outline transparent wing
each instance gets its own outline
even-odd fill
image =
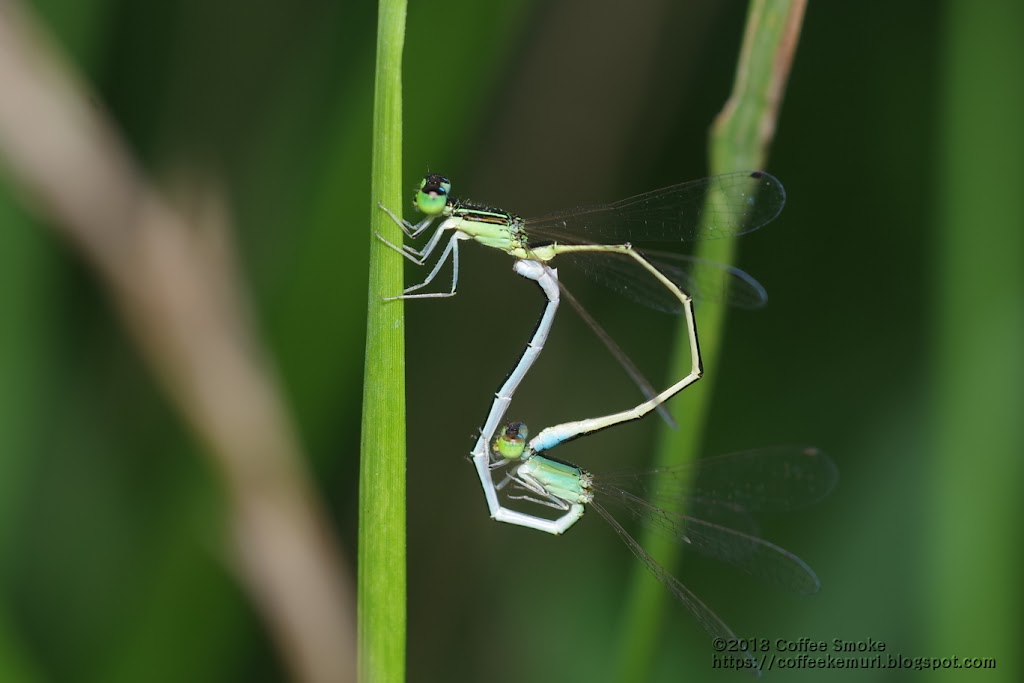
[[[740,269],[720,263],[685,255],[645,250],[640,254],[684,292],[699,302],[723,302],[735,307],[745,309],[762,308],[767,302],[767,293],[760,283]],[[559,255],[558,259],[568,262],[596,282],[650,308],[678,315],[683,311],[680,301],[633,258],[613,252],[571,252]]]
[[[830,493],[838,481],[838,470],[829,456],[815,447],[788,445],[762,448],[705,458],[683,465],[634,472],[610,473],[599,476],[601,487],[613,487],[650,501],[655,505],[677,509],[679,504],[693,501],[752,512],[794,511],[817,503]]]
[[[568,301],[577,313],[587,324],[640,390],[646,401],[656,397],[658,393],[651,384],[621,348],[600,324],[594,319],[571,293],[559,279],[558,282],[563,298]],[[659,404],[655,409],[670,428],[677,429],[677,424],[663,404]]]
[[[683,183],[652,191],[613,203],[573,209],[526,220],[526,230],[531,240],[548,239],[568,244],[577,243],[615,244],[625,242],[690,242],[743,234],[758,229],[772,220],[780,213],[785,203],[785,192],[781,183],[771,175],[760,171],[740,171]]]
[[[820,589],[820,582],[811,568],[794,554],[757,536],[757,527],[750,513],[756,511],[796,509],[819,500],[833,488],[837,479],[835,464],[817,449],[782,447],[704,459],[695,470],[689,466],[652,470],[644,476],[624,475],[595,478],[594,489],[608,502],[622,507],[643,525],[657,529],[705,555],[727,562],[752,575],[787,589],[803,593],[813,593]],[[696,482],[688,491],[690,480]]]
[[[642,546],[623,528],[610,512],[595,501],[589,505],[600,514],[634,554],[676,599],[686,607],[702,627],[713,639],[720,638],[727,642],[738,640],[737,636],[722,619],[688,588],[666,570],[644,550]],[[756,676],[760,677],[760,667],[758,662],[748,651],[733,653],[725,653],[744,663],[740,668],[749,668]]]
[[[632,498],[627,494],[623,497],[606,497],[604,501],[614,500],[630,511],[631,515],[644,525],[662,531],[704,555],[730,564],[751,575],[785,589],[804,594],[816,593],[820,588],[820,581],[811,568],[796,555],[756,535],[704,520],[690,514],[675,513],[654,506],[640,498]]]

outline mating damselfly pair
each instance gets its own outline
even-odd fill
[[[814,572],[795,555],[757,536],[752,512],[799,508],[825,497],[838,479],[833,462],[817,449],[805,447],[771,448],[701,460],[694,465],[605,478],[545,454],[560,444],[658,410],[670,421],[663,402],[702,377],[702,370],[693,299],[719,299],[740,307],[757,308],[766,302],[765,290],[744,271],[676,254],[638,250],[634,245],[645,242],[688,242],[743,234],[758,229],[779,215],[786,198],[780,182],[765,172],[738,172],[675,185],[610,204],[573,209],[527,220],[502,210],[452,199],[449,179],[435,173],[424,177],[413,203],[426,217],[414,225],[384,208],[411,240],[423,235],[440,220],[421,249],[384,242],[417,265],[426,265],[436,250],[442,249],[425,279],[394,299],[453,297],[459,281],[459,241],[472,240],[515,257],[514,271],[539,285],[548,303],[524,352],[496,394],[472,454],[492,519],[555,534],[564,533],[592,507],[714,638],[735,639],[735,635],[716,614],[648,554],[611,512],[614,508],[696,550],[803,593],[817,592],[820,584]],[[645,400],[628,410],[547,427],[528,441],[528,429],[520,422],[501,424],[512,397],[542,349],[564,296],[617,358],[643,392]],[[623,352],[559,281],[554,258],[577,266],[596,280],[648,306],[685,315],[690,359],[689,373],[658,394]],[[450,259],[453,278],[449,291],[422,293]],[[757,670],[757,661],[741,652],[746,665]]]

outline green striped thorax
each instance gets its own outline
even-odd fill
[[[548,261],[554,254],[539,255],[529,248],[522,218],[503,210],[451,199],[451,182],[442,174],[427,174],[422,180],[414,198],[414,207],[429,217],[443,216],[452,222],[446,224],[483,245],[503,251],[517,258],[538,258]]]
[[[591,489],[593,478],[589,472],[569,463],[539,455],[530,450],[527,443],[528,435],[527,425],[520,422],[509,422],[495,440],[493,446],[494,452],[508,461],[521,460],[522,464],[517,467],[518,475],[526,477],[540,485],[549,495],[572,504],[588,504],[594,499]]]

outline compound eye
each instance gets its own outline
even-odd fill
[[[431,185],[437,187],[446,195],[450,194],[451,186],[450,180],[446,177],[440,174],[428,174],[424,179],[423,185]]]
[[[527,426],[521,422],[511,422],[506,425],[504,432],[504,437],[506,438],[523,441],[527,439],[529,434]]]
[[[440,215],[448,203],[448,197],[451,187],[450,180],[439,174],[429,174],[423,179],[414,199],[414,203],[417,209],[427,215]]]

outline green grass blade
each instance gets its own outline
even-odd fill
[[[710,143],[710,174],[763,167],[800,29],[805,3],[799,0],[754,0],[750,6],[732,94],[711,130]],[[673,404],[673,414],[679,425],[678,431],[663,434],[656,451],[655,466],[660,467],[691,461],[699,455],[706,418],[713,390],[725,320],[725,304],[703,304],[696,313],[705,377],[676,398]],[[658,636],[664,608],[670,598],[640,562],[636,564],[627,597],[617,658],[616,679],[624,681],[646,680],[649,676],[659,640]],[[734,239],[719,239],[701,243],[696,254],[702,258],[722,263],[732,263],[735,250]],[[664,559],[666,568],[672,572],[673,543],[657,534],[648,532],[639,540],[652,555]],[[685,350],[685,327],[676,334],[682,342],[674,358],[670,376],[684,375],[691,363]]]
[[[1024,5],[1007,0],[979,3],[960,1],[947,4],[944,25],[944,87],[941,95],[935,219],[939,232],[934,285],[936,353],[932,364],[933,386],[931,441],[933,448],[923,584],[926,651],[944,657],[994,657],[998,670],[980,674],[989,680],[1021,680],[1020,617],[1023,554],[1018,540],[1021,511],[1020,483],[1024,477],[1024,432],[1020,425],[1024,400],[1024,309],[1019,301],[1024,288],[1024,206],[1020,189],[1024,181],[1024,81],[1014,78],[993,82],[987,75],[1024,61],[1020,30],[1024,17]],[[927,680],[964,680],[965,670],[950,669],[928,675]]]
[[[358,580],[359,678],[365,682],[392,682],[405,680],[406,592],[406,529],[404,331],[403,305],[400,301],[384,303],[381,298],[401,291],[403,284],[403,258],[377,240],[372,240],[370,252],[367,332],[361,445]],[[402,124],[401,66],[405,30],[406,4],[405,0],[381,0],[379,8],[371,188],[373,202],[380,201],[391,208],[400,207]],[[400,231],[380,210],[373,210],[373,228],[395,243],[403,241]]]

